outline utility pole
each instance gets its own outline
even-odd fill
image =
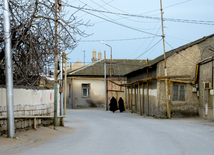
[[[55,69],[54,73],[55,71],[54,78],[54,129],[56,129],[57,121],[57,102],[58,88],[57,90],[58,79],[57,74],[58,74],[57,70],[58,72],[58,58],[57,43],[57,0],[55,0],[55,45],[54,60]]]
[[[107,111],[108,110],[107,105],[107,95],[108,91],[107,90],[107,86],[106,73],[106,51],[104,51],[104,75],[105,81],[104,79],[105,91],[105,110]]]
[[[60,43],[60,56],[59,54],[60,58],[59,57],[60,65],[60,76],[59,74],[60,78],[59,76],[60,82],[60,115],[62,116],[64,112],[63,107],[63,59],[62,44],[62,27],[60,23],[59,27]],[[58,1],[59,5],[59,17],[61,22],[61,17],[62,19],[61,14],[62,9],[61,6],[61,0]],[[60,118],[60,124],[61,126],[65,123],[63,123],[63,118]]]
[[[15,137],[14,124],[14,107],[13,88],[13,74],[12,67],[13,69],[12,61],[11,42],[10,22],[10,18],[9,16],[10,14],[9,9],[8,0],[4,0],[4,32],[5,50],[5,57],[6,63],[5,61],[6,75],[6,92],[7,110],[7,134],[8,138],[11,137]]]
[[[161,17],[162,31],[163,46],[164,56],[164,64],[165,76],[167,76],[166,60],[165,47],[165,37],[164,33],[163,18],[163,13],[162,4],[162,0],[160,0],[160,5]],[[170,110],[169,101],[168,91],[167,78],[165,78],[166,92],[166,97],[167,111],[168,117],[171,118],[171,114]]]

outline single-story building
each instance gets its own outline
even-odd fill
[[[206,99],[200,95],[203,94],[203,84],[201,83],[203,80],[212,82],[211,78],[213,73],[212,66],[207,70],[205,64],[200,66],[200,73],[199,72],[199,66],[201,61],[210,56],[214,56],[214,52],[210,51],[209,48],[214,48],[214,33],[212,35],[205,37],[180,47],[172,50],[166,53],[166,62],[167,76],[165,76],[165,71],[164,54],[158,57],[144,65],[140,68],[125,75],[127,78],[127,83],[118,86],[125,86],[128,90],[126,94],[128,102],[128,107],[132,112],[136,111],[141,113],[139,114],[144,114],[151,115],[159,117],[163,116],[167,116],[167,101],[169,101],[169,113],[172,117],[181,116],[197,116],[203,112],[204,106],[204,102],[201,101]],[[211,98],[208,102],[208,107],[212,109]],[[166,87],[166,80],[167,78],[167,83],[168,93]],[[209,73],[209,79],[205,79],[206,76],[208,78]],[[200,76],[198,81],[198,73]],[[199,92],[197,91],[199,88]],[[169,96],[169,100],[167,99]]]
[[[124,88],[118,86],[113,83],[108,81],[109,80],[122,84],[123,83],[127,83],[126,77],[122,76],[128,73],[139,68],[147,62],[144,60],[119,59],[102,59],[90,64],[71,71],[68,71],[67,76],[67,90],[66,107],[75,109],[77,108],[100,107],[105,107],[105,95],[107,91],[107,97],[108,101],[107,105],[109,105],[109,101],[113,96],[117,97],[116,96],[124,98]],[[104,63],[106,63],[107,86],[105,90],[105,84]]]

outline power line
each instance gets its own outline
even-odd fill
[[[161,18],[159,17],[144,16],[140,15],[131,14],[123,13],[119,13],[107,11],[98,10],[94,9],[82,8],[73,6],[69,4],[67,4],[71,7],[78,9],[84,12],[88,13],[90,12],[83,11],[84,10],[92,11],[97,12],[112,14],[119,15],[134,17],[139,18],[151,19],[156,20],[161,20]],[[199,24],[208,25],[214,25],[214,21],[210,21],[196,20],[180,19],[168,18],[164,18],[164,21],[178,22],[183,23]],[[90,13],[91,14],[93,15],[95,14]]]
[[[162,39],[162,37],[159,41],[146,51],[134,59],[136,59],[140,57],[146,53],[158,44]]]
[[[113,41],[124,41],[137,40],[145,39],[154,38],[154,36],[150,37],[146,37],[134,38],[121,39],[117,39],[105,40],[102,39],[98,40],[81,40],[78,42],[100,42],[101,40],[104,41],[110,41],[108,42]]]
[[[155,34],[140,30],[136,28],[131,27],[120,23],[118,23],[114,21],[101,17],[97,15],[91,13],[84,10],[83,9],[83,8],[73,6],[67,3],[66,2],[67,6],[68,4],[69,6],[84,12],[96,17],[107,21],[113,23],[117,25],[121,25],[120,26],[128,28],[133,30],[147,34],[152,35],[159,37],[161,37],[161,35],[155,35]],[[90,9],[88,10],[92,10],[94,9]]]

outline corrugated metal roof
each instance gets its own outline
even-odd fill
[[[146,64],[146,60],[140,60],[122,59],[112,59],[112,76],[122,76],[134,70],[139,69],[142,65]],[[97,61],[96,62],[80,68],[72,71],[70,71],[66,74],[69,76],[104,76],[104,59]],[[106,68],[106,72],[108,76],[110,73],[110,64],[111,60],[110,59],[106,59],[106,64],[107,62]]]
[[[214,35],[214,34],[207,36],[202,38],[195,41],[182,46],[167,52],[166,53],[166,58],[167,58],[173,55],[173,54],[181,52],[181,51],[193,46],[202,42],[209,38],[213,37]],[[139,70],[146,68],[146,67],[154,65],[158,63],[159,62],[164,60],[164,54],[154,59],[149,61],[149,65],[147,66],[146,64],[140,67],[142,68],[138,69]],[[134,71],[132,71],[125,75],[132,74],[136,71],[138,71],[136,70]]]

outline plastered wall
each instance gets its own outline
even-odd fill
[[[54,90],[41,90],[21,89],[14,89],[13,94],[14,92],[14,116],[53,116],[54,108]],[[6,93],[6,89],[4,88],[0,88],[0,116],[7,116]],[[20,129],[30,127],[34,124],[32,119],[15,119],[15,129]],[[0,132],[8,130],[7,129],[7,121],[6,119],[4,120],[0,120]],[[50,120],[42,119],[37,119],[37,124],[43,124],[45,125],[50,124],[54,121]],[[58,116],[59,114],[59,110],[58,111]],[[58,108],[59,109],[59,105]]]

